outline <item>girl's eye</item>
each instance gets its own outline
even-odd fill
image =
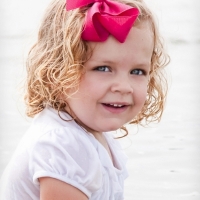
[[[140,75],[145,75],[145,71],[140,69],[135,69],[131,71],[131,74]]]
[[[105,66],[98,66],[100,67],[96,67],[95,70],[99,71],[108,72],[110,71],[109,67]]]

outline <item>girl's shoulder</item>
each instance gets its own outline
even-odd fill
[[[32,146],[32,148],[36,148],[34,146],[45,142],[47,145],[48,141],[53,146],[62,146],[66,148],[69,144],[74,147],[80,145],[86,145],[85,148],[89,147],[91,146],[87,143],[91,140],[87,139],[90,137],[67,113],[61,111],[58,115],[58,111],[52,108],[48,107],[42,111],[42,112],[35,116],[30,127],[25,135],[24,139],[29,143],[29,140],[32,144],[28,146]]]
[[[30,158],[35,158],[32,160],[41,159],[47,160],[48,156],[52,158],[55,157],[59,158],[59,156],[65,159],[66,155],[70,155],[72,157],[76,159],[78,163],[84,157],[81,155],[85,155],[85,159],[87,158],[98,161],[98,156],[90,134],[88,134],[79,126],[78,126],[74,120],[71,120],[70,116],[65,113],[61,112],[60,114],[62,118],[62,120],[58,114],[57,111],[51,108],[45,108],[42,112],[35,116],[29,128],[21,140],[15,152],[16,157],[23,152],[27,152]]]
[[[28,137],[37,140],[41,137],[43,137],[51,133],[55,133],[55,135],[60,132],[63,132],[63,130],[67,131],[68,130],[74,130],[74,129],[78,130],[80,129],[76,123],[74,121],[68,114],[64,112],[59,112],[58,114],[58,111],[50,107],[46,107],[45,109],[36,115],[34,117],[29,128],[28,129],[25,135],[25,136],[28,135]]]
[[[70,115],[69,115],[65,112],[61,111],[59,112],[51,107],[48,106],[42,111],[35,116],[32,122],[31,127],[31,128],[38,127],[44,131],[48,131],[54,129],[68,127],[72,128],[75,127],[77,128],[78,126],[77,125],[71,117]]]

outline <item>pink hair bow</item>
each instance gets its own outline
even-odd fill
[[[66,9],[71,10],[85,6],[89,4],[93,4],[89,9],[86,17],[84,26],[82,34],[82,38],[83,40],[99,42],[105,41],[109,36],[110,34],[114,36],[119,42],[123,43],[125,40],[130,30],[133,25],[139,14],[139,10],[130,6],[115,1],[107,0],[67,0]]]

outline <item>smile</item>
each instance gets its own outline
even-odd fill
[[[125,106],[126,105],[116,104],[103,104],[106,106],[117,108],[121,108]]]
[[[104,109],[110,113],[117,114],[124,113],[122,112],[126,111],[129,106],[128,104],[124,104],[120,103],[119,104],[115,103],[102,103]]]

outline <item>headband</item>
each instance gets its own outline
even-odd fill
[[[125,40],[130,30],[133,25],[139,14],[139,10],[128,5],[123,4],[115,1],[107,0],[67,0],[66,7],[67,11],[71,10],[89,5],[92,6],[88,10],[83,29],[82,35],[82,39],[88,41],[100,42],[104,41],[108,38],[110,34],[114,36],[119,42],[123,43]]]

